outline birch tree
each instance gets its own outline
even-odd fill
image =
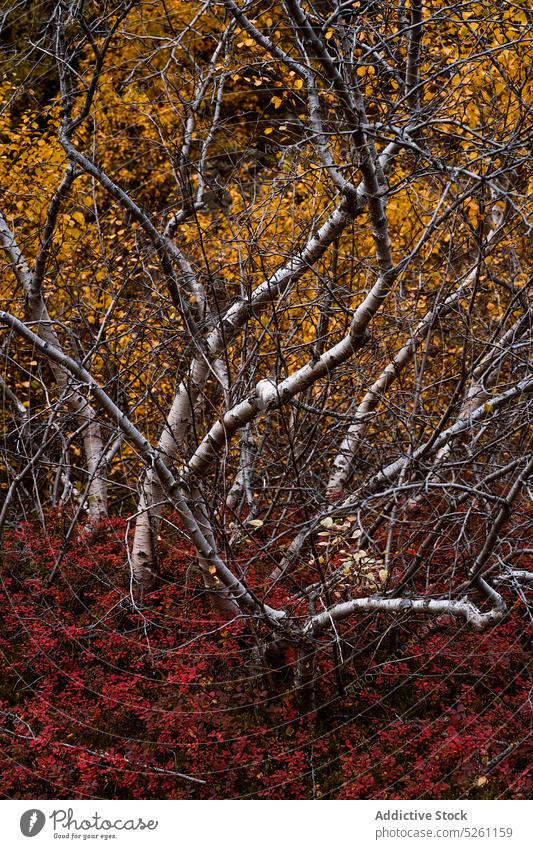
[[[363,614],[448,616],[482,629],[502,621],[507,602],[490,580],[499,548],[507,541],[531,473],[531,447],[527,440],[533,384],[528,362],[531,321],[527,271],[525,55],[528,41],[526,24],[510,4],[448,7],[438,1],[395,6],[287,1],[268,10],[255,3],[222,2],[147,4],[141,1],[115,4],[55,3],[50,21],[36,36],[36,75],[43,56],[52,77],[44,117],[20,130],[7,110],[3,211],[0,226],[6,284],[1,321],[6,352],[5,397],[18,415],[46,416],[59,397],[76,417],[59,423],[63,454],[37,453],[30,466],[44,469],[44,506],[50,510],[56,462],[81,446],[90,520],[95,523],[109,510],[129,517],[126,580],[145,604],[166,571],[158,556],[158,537],[174,534],[196,559],[204,590],[222,616],[243,616],[266,643],[298,645],[299,688],[306,690],[321,639],[340,652],[343,622]],[[20,370],[37,358],[50,366],[34,393],[21,400]],[[3,82],[4,94],[16,104],[25,83]],[[446,568],[433,558],[444,542],[451,552]],[[16,470],[8,475],[9,493],[19,484]],[[479,527],[493,528],[481,545]]]

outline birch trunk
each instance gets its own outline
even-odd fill
[[[381,306],[394,281],[394,270],[390,267],[385,274],[380,277],[367,296],[354,313],[348,334],[336,345],[324,352],[318,360],[310,362],[278,384],[270,380],[259,381],[254,392],[245,400],[234,406],[211,428],[189,460],[184,470],[185,479],[192,476],[203,476],[220,451],[233,437],[238,430],[250,422],[260,413],[281,405],[309,387],[318,380],[327,375],[340,364],[346,361],[365,343],[368,324]]]
[[[87,500],[87,508],[90,524],[94,525],[107,516],[107,485],[103,474],[102,461],[105,451],[104,443],[95,410],[78,390],[69,373],[53,360],[50,365],[60,393],[64,393],[66,402],[76,417],[79,426],[83,428],[83,448],[88,479]],[[28,319],[36,324],[43,339],[56,348],[62,349],[48,312],[38,273],[32,274],[5,219],[0,213],[0,244],[4,249],[10,260],[16,277],[24,292]]]
[[[467,418],[492,399],[491,391],[497,379],[497,371],[502,358],[511,343],[522,336],[527,328],[528,313],[526,313],[505,333],[473,371],[463,400],[460,409],[458,418],[463,419]],[[435,460],[435,468],[432,474],[433,478],[437,470],[451,455],[454,443],[449,442],[437,452]]]
[[[53,345],[35,334],[14,316],[0,310],[0,322],[13,330],[88,390],[136,447],[145,462],[155,468],[166,495],[180,515],[184,526],[199,555],[203,558],[241,611],[261,618],[280,634],[282,640],[286,635],[304,642],[316,636],[333,625],[359,612],[377,612],[400,613],[411,611],[418,613],[461,617],[476,628],[483,629],[501,620],[506,614],[505,604],[500,595],[479,576],[478,581],[481,589],[492,602],[492,608],[484,613],[466,599],[459,600],[420,598],[392,598],[379,595],[371,598],[358,598],[334,605],[319,614],[313,615],[298,628],[290,620],[285,612],[260,603],[219,557],[200,528],[176,480],[157,452],[98,384],[89,372]],[[504,393],[491,400],[495,409],[533,388],[533,379],[526,378]],[[533,464],[531,460],[511,489],[505,506],[495,523],[495,534],[506,519],[516,493],[523,484]],[[475,412],[468,420],[457,423],[440,437],[441,442],[489,414],[483,409]],[[388,481],[402,469],[402,463],[397,462],[383,470],[374,480],[375,484]],[[475,565],[482,563],[484,551]]]
[[[193,360],[188,381],[180,383],[164,428],[156,449],[169,461],[176,460],[181,450],[182,456],[186,456],[186,435],[192,427],[194,409],[210,372],[209,361],[219,357],[251,317],[258,316],[277,296],[285,294],[291,287],[325,252],[329,246],[345,228],[359,208],[351,198],[344,197],[322,226],[310,239],[302,252],[294,256],[271,277],[256,288],[248,300],[239,300],[228,309],[218,324],[209,332],[206,342],[206,354]],[[149,586],[157,570],[157,548],[156,543],[157,509],[152,506],[162,500],[161,487],[151,469],[147,474],[142,489],[132,551],[132,569],[135,580]]]
[[[134,579],[144,586],[149,587],[157,574],[157,532],[159,524],[159,505],[165,501],[165,493],[154,467],[147,471],[142,487],[138,516],[136,521],[132,551],[131,566]],[[156,449],[165,462],[173,462],[179,455],[186,456],[190,441],[190,433],[193,423],[194,409],[210,370],[206,359],[195,358],[192,363],[188,381],[180,383]]]
[[[243,495],[250,510],[253,511],[253,501],[251,479],[253,469],[255,444],[251,434],[250,426],[246,426],[243,430],[240,442],[240,459],[239,470],[234,482],[229,491],[226,501],[226,507],[230,512],[234,513],[238,511]]]
[[[446,316],[459,301],[474,281],[479,269],[479,260],[468,273],[456,292],[452,293],[442,304],[429,310],[416,327],[411,337],[387,366],[363,397],[356,410],[353,423],[348,429],[334,460],[327,486],[327,496],[332,500],[336,500],[344,495],[346,487],[353,473],[358,449],[373,418],[372,414],[386,392],[413,358],[419,346],[431,331],[436,318]],[[494,245],[502,222],[498,219],[486,238],[486,247]],[[465,416],[478,390],[472,386],[472,395],[462,409],[459,418]],[[487,399],[479,395],[479,407]],[[448,444],[443,450],[443,457],[450,449]]]
[[[53,363],[60,366],[63,372],[71,375],[79,385],[84,385],[101,407],[111,418],[136,448],[142,458],[150,468],[154,468],[164,491],[165,496],[178,513],[186,533],[198,554],[213,571],[227,595],[241,611],[260,616],[272,626],[277,627],[287,620],[287,614],[259,601],[235,575],[218,554],[200,528],[178,482],[158,452],[112,400],[86,369],[50,342],[35,334],[21,321],[6,311],[0,310],[0,323],[8,327],[30,343]]]

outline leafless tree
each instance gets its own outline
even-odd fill
[[[44,502],[66,477],[69,449],[57,449],[60,441],[82,441],[85,467],[62,501],[77,496],[77,518],[86,502],[92,527],[125,490],[135,530],[129,557],[132,579],[145,595],[159,577],[157,541],[167,507],[179,517],[179,532],[195,550],[204,586],[220,611],[247,616],[274,640],[296,642],[307,657],[324,632],[338,642],[341,621],[369,611],[460,617],[479,629],[502,620],[507,607],[491,576],[513,552],[513,516],[533,469],[528,433],[533,382],[528,363],[531,318],[524,244],[530,229],[525,202],[527,106],[508,70],[507,51],[520,58],[528,40],[526,27],[517,27],[513,44],[497,40],[497,19],[473,29],[469,47],[456,55],[445,39],[448,21],[462,21],[463,9],[416,1],[410,5],[286,1],[272,17],[256,2],[187,3],[187,24],[177,14],[155,27],[143,2],[56,4],[35,48],[56,64],[64,174],[49,198],[36,252],[23,246],[29,237],[5,185],[0,244],[18,295],[0,314],[7,371],[2,386],[9,429],[25,428],[28,411],[14,384],[18,345],[49,366],[33,417],[49,417],[46,435],[11,473],[9,501],[30,470],[47,468]],[[107,269],[108,305],[82,347],[74,314],[55,318],[50,304],[74,269],[72,257],[58,256],[62,223],[82,189],[91,197],[92,221],[86,240],[100,249],[93,262]],[[114,75],[134,127],[141,122],[138,160],[124,163],[124,146],[106,150],[104,91],[117,42],[135,48]],[[476,125],[467,112],[478,95],[464,93],[464,114],[456,114],[461,75],[489,64],[514,103],[512,120],[502,120],[497,87],[490,118]],[[127,343],[118,356],[109,327],[117,311],[127,326]],[[257,92],[249,122],[235,114],[233,104]],[[262,556],[237,565],[250,540],[261,541]],[[110,235],[120,256],[121,284],[113,277]],[[444,542],[450,558],[446,569],[434,556]],[[271,601],[279,586],[285,587],[286,604]],[[77,298],[80,324],[91,314]],[[301,666],[302,686],[311,673]]]

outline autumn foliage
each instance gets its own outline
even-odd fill
[[[242,1],[47,0],[39,4],[8,3],[1,19],[0,204],[0,493],[1,587],[0,648],[5,669],[0,688],[1,796],[43,798],[524,798],[532,781],[527,650],[530,633],[532,417],[530,262],[530,15],[523,0],[496,2],[290,0],[269,4]]]

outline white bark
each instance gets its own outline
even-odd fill
[[[91,525],[107,516],[107,485],[103,475],[102,460],[105,448],[95,411],[80,392],[78,387],[67,372],[56,362],[52,362],[51,366],[59,391],[65,394],[66,403],[75,414],[79,425],[83,428],[83,444],[88,483],[87,508]],[[38,275],[31,272],[14,236],[2,215],[0,213],[0,245],[6,253],[11,262],[13,270],[24,292],[29,320],[37,324],[41,337],[55,347],[62,348],[49,315]]]
[[[423,20],[423,8],[422,0],[412,0],[410,11],[410,26],[405,77],[405,91],[409,105],[414,112],[418,113],[420,109],[421,95],[419,83],[419,75],[420,53],[422,40]]]
[[[363,397],[356,410],[353,423],[348,429],[333,463],[327,487],[327,496],[334,501],[344,494],[345,488],[354,470],[354,464],[359,446],[373,418],[373,412],[385,393],[400,375],[403,370],[411,361],[418,347],[432,329],[435,319],[444,317],[458,303],[475,279],[479,269],[479,260],[470,270],[457,290],[445,299],[443,303],[430,309],[415,328],[411,337],[394,357]],[[477,407],[470,404],[475,397],[478,401],[477,406],[481,406],[488,399],[473,385],[458,418],[463,418]],[[494,245],[501,230],[501,221],[497,221],[486,239],[485,249]],[[449,442],[442,450],[444,457],[450,449]]]
[[[242,427],[254,418],[260,410],[278,405],[310,386],[338,365],[346,360],[363,344],[367,327],[389,293],[396,276],[393,266],[391,248],[382,190],[383,174],[382,161],[374,155],[373,146],[368,143],[358,124],[353,135],[358,140],[361,152],[361,168],[362,180],[356,191],[350,184],[341,181],[341,186],[345,191],[343,202],[353,214],[354,205],[359,206],[359,198],[366,197],[377,261],[380,273],[377,281],[365,299],[355,312],[347,336],[335,346],[324,353],[317,361],[305,366],[277,386],[269,381],[261,381],[257,384],[255,395],[230,410],[210,430],[187,465],[185,474],[202,475],[213,457],[214,451],[219,449]],[[362,98],[356,89],[357,107],[360,120],[366,120]],[[317,144],[322,157],[329,157],[320,138]],[[296,3],[293,8],[297,17],[301,14],[301,10]],[[311,111],[315,110],[313,94],[310,90]],[[320,122],[317,114],[318,131],[320,135]],[[310,76],[306,70],[303,76]],[[334,66],[331,73],[336,73]]]
[[[194,408],[210,370],[204,360],[206,355],[212,360],[220,356],[250,318],[257,315],[277,297],[285,295],[291,287],[322,255],[364,205],[365,195],[367,195],[380,257],[390,252],[383,215],[383,207],[375,171],[383,172],[401,145],[392,141],[373,164],[368,161],[362,169],[364,179],[356,190],[346,183],[346,191],[339,205],[311,238],[302,252],[294,256],[255,290],[250,299],[237,301],[207,335],[205,351],[201,351],[191,367],[191,380],[180,384],[160,440],[160,448],[170,460],[175,458],[182,442],[182,432],[191,426]],[[97,179],[106,190],[121,203],[142,226],[157,250],[173,302],[181,310],[188,328],[192,335],[199,338],[172,268],[172,260],[178,264],[182,277],[181,283],[192,293],[204,319],[211,319],[205,292],[187,259],[170,238],[178,222],[173,220],[163,235],[159,233],[148,215],[98,166],[81,153],[71,142],[69,126],[67,121],[60,131],[60,140],[71,162]],[[148,475],[142,486],[138,524],[133,552],[133,568],[136,579],[150,581],[156,567],[156,552],[151,517],[151,507],[161,492],[153,475]],[[380,261],[380,269],[387,272],[387,265]]]
[[[446,299],[443,304],[429,311],[419,323],[413,332],[412,336],[391,361],[363,397],[356,410],[353,423],[348,429],[333,463],[327,487],[327,496],[334,501],[342,496],[353,470],[357,451],[373,417],[373,413],[383,396],[413,357],[418,347],[430,331],[436,317],[446,314],[460,298],[464,291],[465,283],[460,288]]]
[[[209,360],[213,360],[212,368],[216,370],[216,362],[250,318],[259,316],[265,308],[277,298],[286,294],[292,287],[325,252],[355,216],[362,210],[365,196],[365,186],[362,180],[355,193],[346,194],[320,228],[310,238],[302,251],[293,256],[270,277],[257,286],[249,299],[236,301],[209,333],[206,340],[206,353],[202,353],[193,360],[188,381],[180,383],[157,447],[168,461],[175,460],[186,448],[186,434],[192,429],[194,410],[210,372]],[[157,548],[155,544],[157,517],[151,506],[161,501],[161,489],[154,474],[149,471],[143,484],[132,552],[132,569],[136,580],[149,585],[157,569]],[[380,158],[380,167],[385,170],[394,155],[400,147],[394,143],[387,146]],[[205,292],[196,288],[194,294],[201,303],[207,304]]]
[[[319,614],[310,617],[301,630],[291,626],[286,613],[259,603],[219,557],[199,526],[174,477],[158,453],[102,389],[89,372],[49,342],[36,335],[22,322],[10,314],[0,310],[0,322],[24,338],[51,361],[73,376],[79,384],[84,386],[133,443],[146,462],[155,468],[166,495],[180,515],[184,526],[199,555],[209,566],[230,598],[243,612],[262,617],[276,628],[288,628],[292,634],[305,640],[318,635],[335,623],[347,618],[360,611],[367,612],[371,611],[393,613],[413,612],[461,617],[479,630],[501,621],[506,612],[506,607],[500,595],[479,575],[478,581],[479,587],[493,603],[492,610],[482,613],[469,599],[453,600],[377,597],[354,599],[331,607]],[[493,405],[501,405],[522,392],[533,388],[533,378],[519,382],[517,386],[492,401]],[[481,418],[477,410],[471,418]],[[527,471],[520,476],[521,484]],[[509,498],[514,494],[514,487]]]
[[[501,361],[502,355],[508,352],[509,346],[526,331],[527,314],[518,319],[515,323],[498,341],[485,356],[474,370],[468,383],[467,390],[461,405],[458,417],[460,419],[466,418],[491,400],[491,390],[497,378],[497,371]],[[435,472],[451,455],[453,442],[449,442],[438,451],[435,460]]]
[[[495,576],[494,583],[499,584],[512,580],[529,584],[533,584],[533,573],[526,570],[509,569],[509,571]]]
[[[348,334],[337,344],[323,353],[320,358],[307,364],[278,384],[270,380],[260,380],[256,386],[254,393],[225,413],[204,438],[186,465],[184,472],[185,477],[193,475],[202,476],[223,447],[229,442],[238,430],[252,420],[260,413],[280,405],[306,389],[318,380],[332,372],[338,365],[346,361],[364,344],[368,324],[381,306],[394,280],[394,273],[390,269],[385,277],[380,277],[359,307],[355,310]]]
[[[2,398],[2,403],[7,402],[12,408],[14,413],[18,419],[25,421],[28,416],[28,411],[17,396],[5,382],[3,378],[0,375],[0,395]]]
[[[206,359],[195,358],[190,369],[189,381],[180,383],[156,449],[165,462],[171,462],[179,456],[185,456],[190,443],[189,436],[193,421],[194,408],[209,373],[208,363]],[[153,506],[164,500],[164,490],[155,468],[149,468],[142,485],[139,513],[135,526],[131,563],[134,579],[145,586],[149,586],[157,572],[157,549],[156,542],[158,523],[158,508]]]
[[[249,614],[265,618],[271,625],[278,626],[286,620],[286,614],[260,602],[253,596],[222,560],[202,531],[177,481],[159,453],[112,400],[86,369],[50,342],[33,333],[23,322],[5,311],[0,310],[0,324],[4,324],[30,343],[53,363],[61,367],[64,372],[68,373],[93,396],[98,403],[136,448],[147,465],[154,468],[163,487],[165,495],[180,517],[187,535],[194,546],[199,557],[203,559],[220,583],[221,591],[243,611]]]
[[[476,424],[493,415],[501,408],[523,395],[533,393],[533,377],[529,376],[521,380],[507,390],[490,398],[490,403],[477,408],[474,412],[458,420],[452,425],[441,433],[430,445],[423,444],[410,455],[401,457],[397,460],[389,464],[367,482],[362,489],[347,497],[339,506],[342,510],[351,509],[364,497],[379,491],[384,484],[393,484],[401,473],[406,464],[419,460],[430,450],[434,452],[447,445],[450,441],[467,432]]]
[[[253,465],[254,442],[251,433],[250,427],[246,426],[243,431],[240,441],[240,459],[239,470],[232,486],[231,487],[226,500],[226,508],[231,512],[235,512],[238,508],[240,502],[243,495],[250,509],[253,509],[253,500],[251,480]]]
[[[500,595],[492,590],[495,603],[492,609],[483,613],[470,601],[466,598],[458,601],[428,599],[375,597],[354,599],[334,606],[321,613],[311,617],[303,632],[306,637],[316,636],[328,628],[335,622],[339,622],[352,616],[357,613],[378,612],[394,614],[400,614],[404,612],[439,615],[446,615],[463,618],[476,629],[482,630],[501,621],[507,612],[505,603]]]

